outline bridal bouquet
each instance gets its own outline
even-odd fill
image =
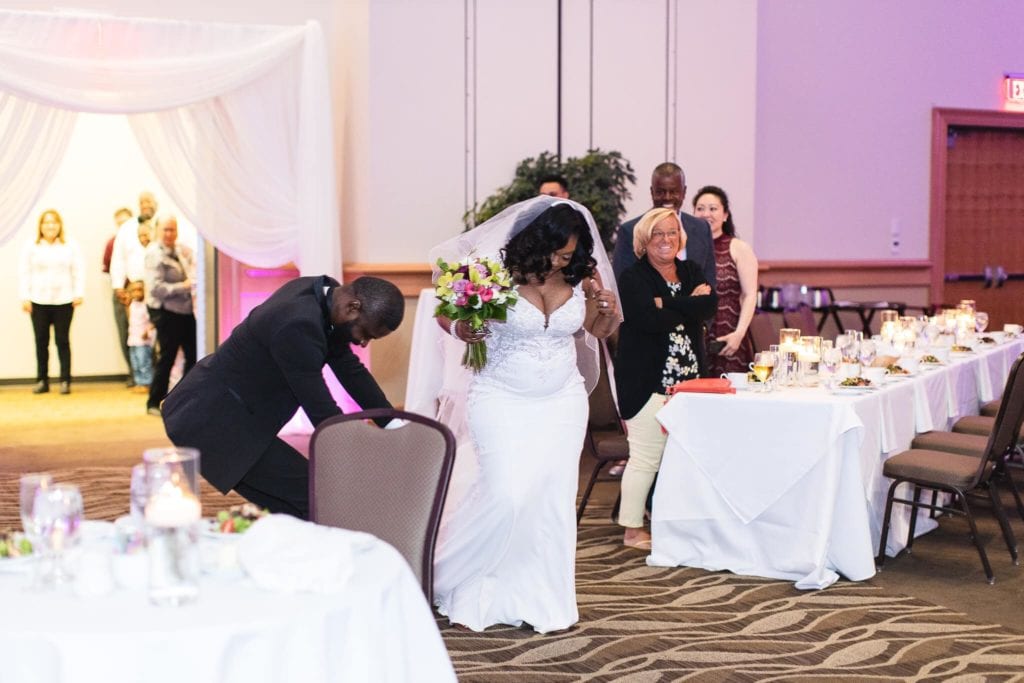
[[[517,302],[518,294],[510,274],[498,261],[487,258],[467,258],[460,262],[450,264],[438,258],[437,265],[441,273],[435,284],[435,295],[440,301],[434,315],[444,316],[454,321],[465,320],[473,330],[480,331],[488,320],[506,321],[507,310]],[[486,364],[486,343],[473,343],[468,344],[463,359],[463,365],[477,372]]]

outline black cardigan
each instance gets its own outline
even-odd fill
[[[717,308],[717,295],[713,289],[709,295],[689,296],[689,291],[707,282],[700,266],[694,262],[676,259],[676,271],[684,295],[673,298],[665,280],[645,256],[623,272],[618,282],[623,317],[614,368],[620,414],[625,420],[634,417],[643,407],[653,393],[663,393],[662,375],[669,348],[669,335],[682,323],[698,360],[701,376],[705,373],[704,343],[702,329],[704,320],[711,317]],[[663,308],[658,308],[654,302],[655,297],[662,298]]]

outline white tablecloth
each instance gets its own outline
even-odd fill
[[[28,577],[25,573],[0,573],[0,594],[5,614],[0,623],[0,681],[35,683],[115,683],[120,681],[222,683],[373,681],[455,681],[453,669],[423,593],[403,558],[390,546],[373,538],[353,548],[355,569],[344,591],[337,593],[278,593],[261,590],[245,577],[203,577],[198,602],[174,609],[150,606],[144,590],[120,590],[100,598],[78,598],[67,589],[50,592],[27,591]]]
[[[909,447],[915,433],[946,428],[959,417],[978,413],[979,403],[999,396],[1013,360],[1024,347],[1024,340],[1019,339],[967,356],[913,378],[891,382],[876,392],[834,396],[822,388],[786,389],[766,394],[741,391],[734,395],[678,393],[657,416],[670,434],[655,490],[650,565],[691,566],[795,581],[798,588],[824,588],[842,576],[859,581],[872,576],[889,480],[881,475],[884,459]],[[893,555],[904,547],[910,515],[905,505],[896,507],[886,551]],[[918,534],[932,530],[936,524],[922,512],[917,526]]]

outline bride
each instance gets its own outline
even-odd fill
[[[611,269],[589,212],[579,203],[541,196],[514,205],[481,226],[433,249],[430,260],[443,256],[450,260],[498,254],[518,285],[519,300],[503,322],[491,322],[488,330],[474,332],[467,324],[438,317],[439,324],[454,337],[466,343],[487,343],[488,364],[470,379],[468,394],[462,399],[455,392],[442,397],[441,418],[450,420],[464,400],[468,434],[453,425],[460,438],[459,461],[475,451],[476,474],[464,495],[450,494],[435,556],[435,603],[449,620],[479,631],[493,624],[530,625],[539,633],[565,629],[578,621],[574,576],[576,533],[575,504],[579,462],[588,416],[587,391],[597,382],[599,339],[609,336],[620,322]]]

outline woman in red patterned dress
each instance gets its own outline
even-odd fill
[[[698,191],[693,202],[696,216],[707,220],[711,228],[716,266],[718,306],[714,320],[708,330],[707,349],[707,361],[709,376],[716,377],[725,372],[746,372],[753,357],[753,347],[746,333],[755,311],[756,303],[758,263],[752,248],[745,242],[737,238],[726,193],[720,187],[706,186]],[[725,344],[717,353],[712,352],[712,339]]]

